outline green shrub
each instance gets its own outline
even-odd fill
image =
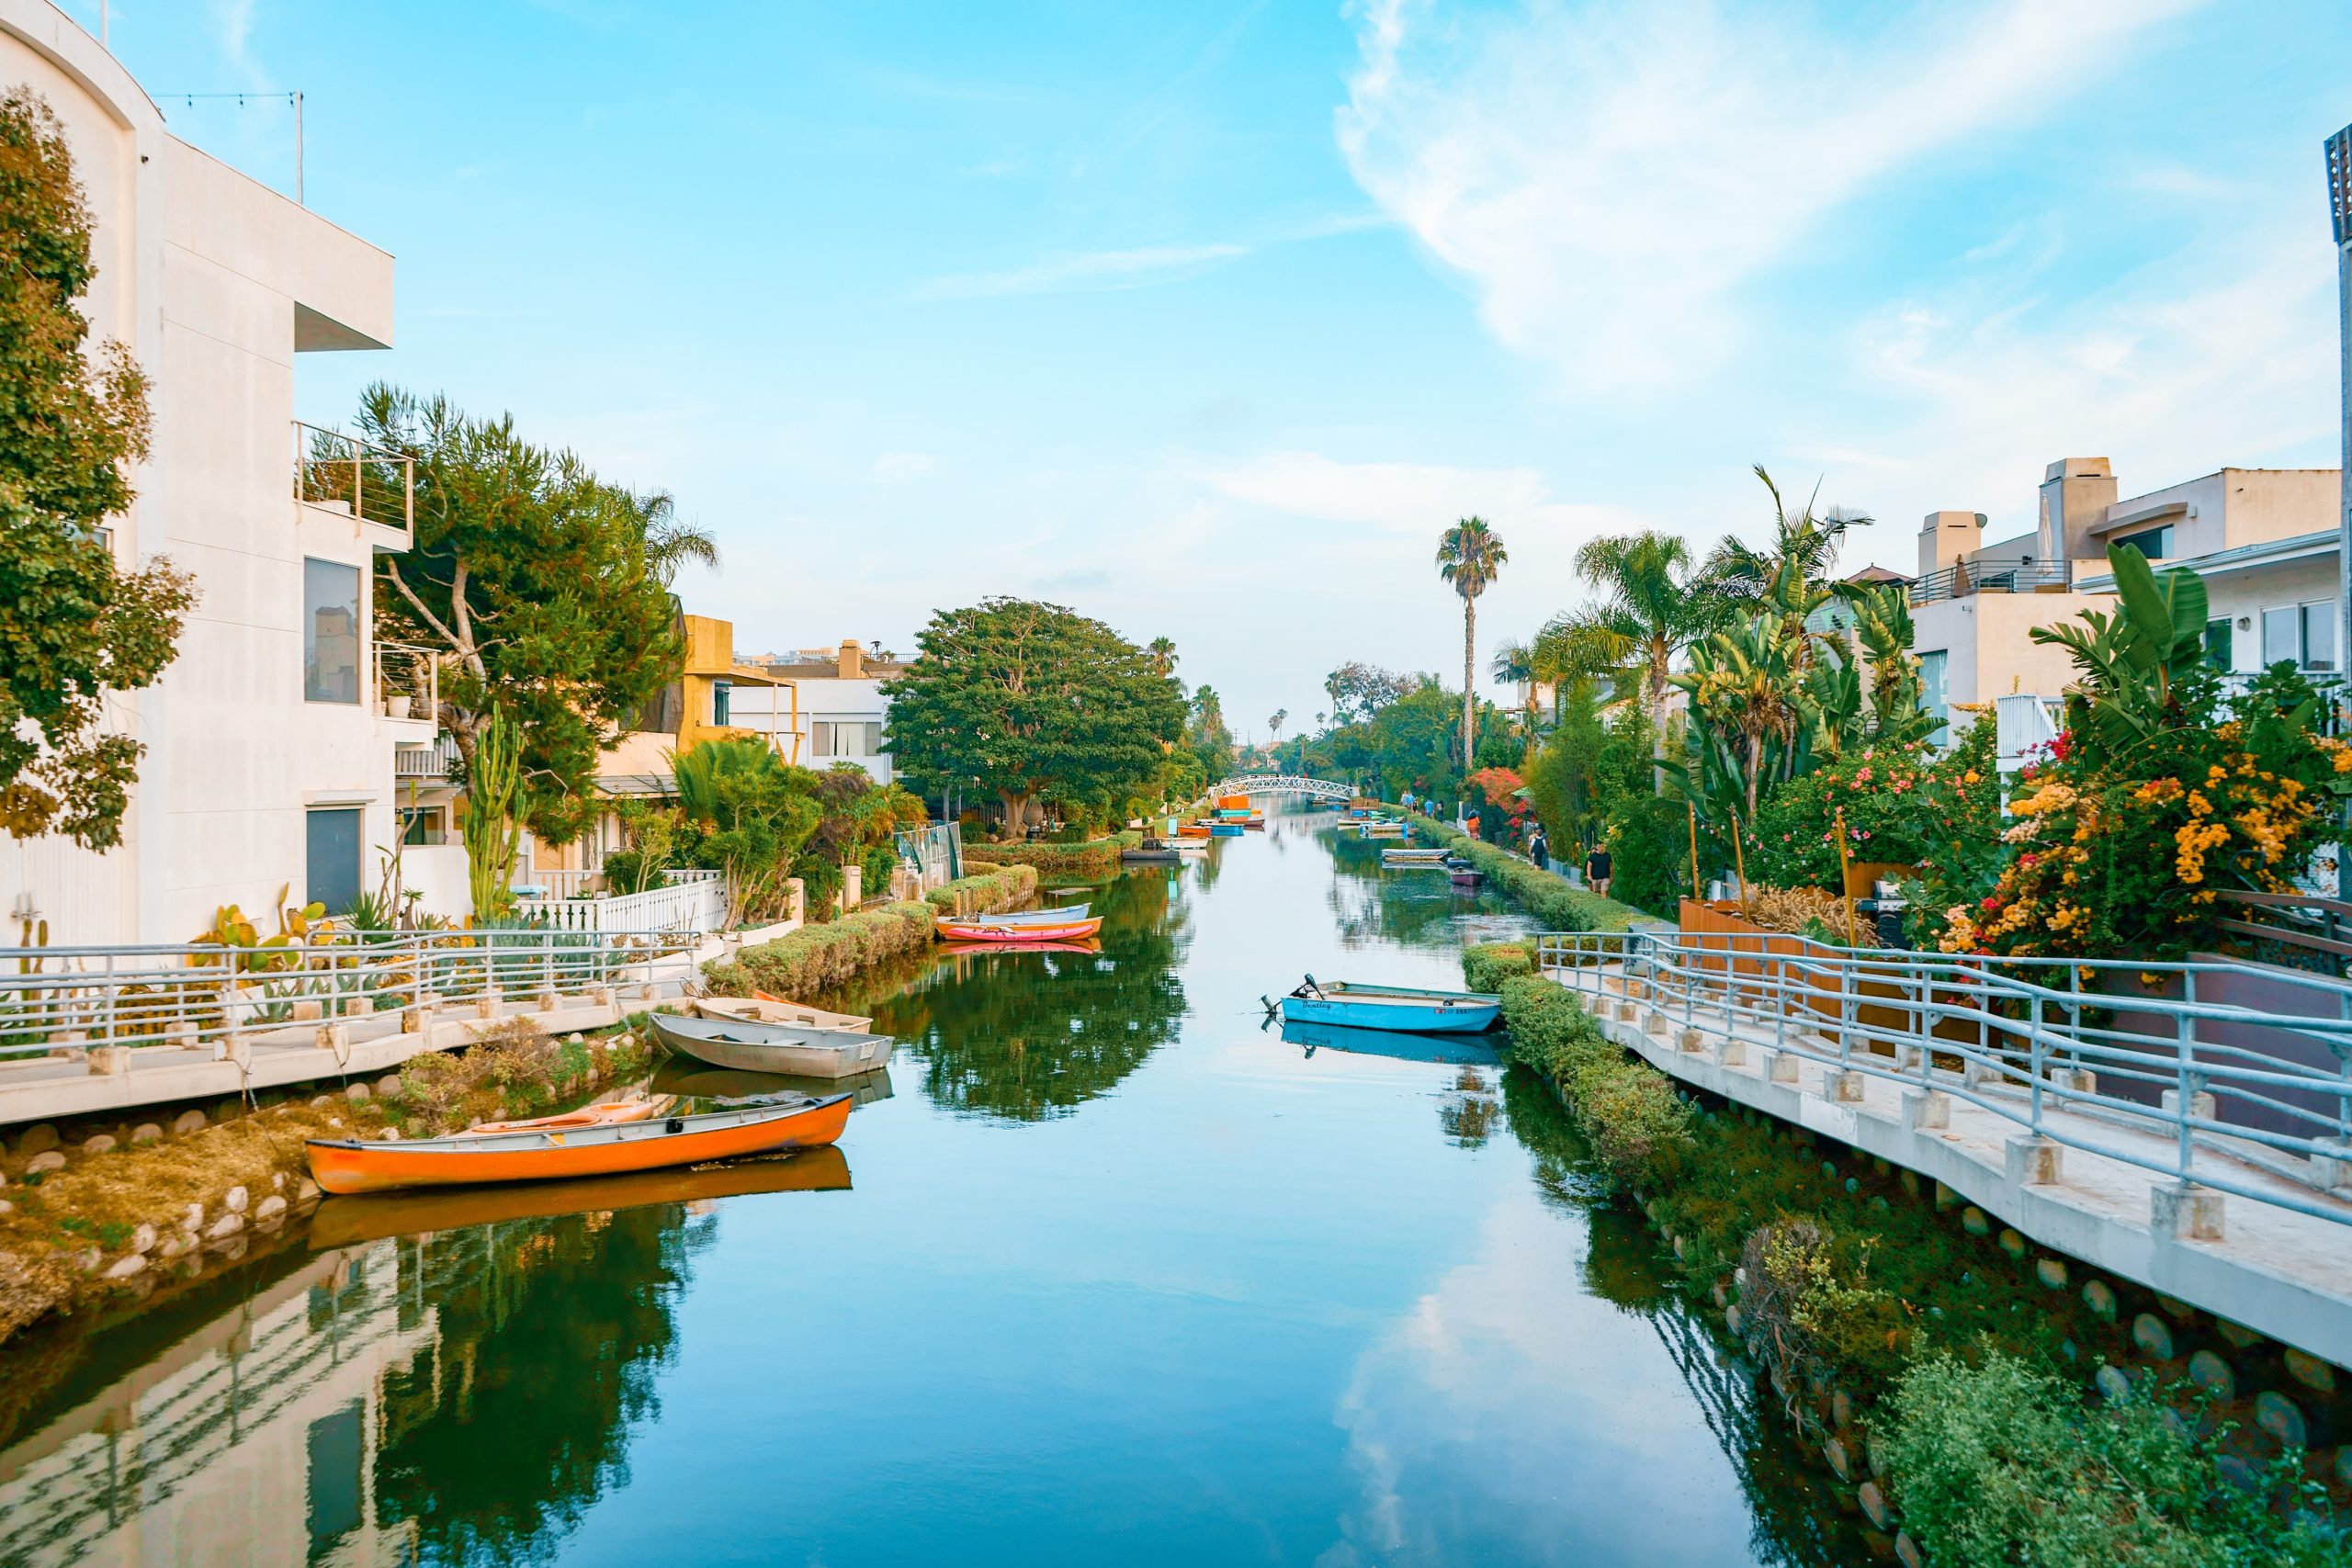
[[[1043,874],[1060,876],[1105,877],[1118,872],[1120,852],[1141,842],[1141,834],[1130,829],[1110,836],[1077,842],[989,844],[985,852],[994,860],[1007,864],[1031,867]]]
[[[1463,965],[1465,987],[1476,993],[1497,993],[1507,979],[1533,975],[1533,961],[1531,947],[1523,942],[1501,942],[1466,947],[1463,953]]]
[[[1973,1361],[1944,1353],[1923,1359],[1903,1379],[1894,1399],[1886,1451],[1905,1527],[1939,1568],[2104,1568],[2108,1564],[2193,1568],[2341,1563],[2351,1539],[2327,1519],[2324,1490],[2300,1480],[2301,1453],[2284,1454],[2249,1487],[2233,1483],[2220,1463],[2227,1430],[2168,1419],[2163,1398],[2145,1384],[2117,1404],[2087,1410],[2065,1379],[1994,1349]]]
[[[930,903],[897,903],[876,909],[853,913],[823,925],[803,927],[774,942],[743,949],[732,962],[715,961],[703,966],[707,981],[720,994],[747,995],[757,989],[796,998],[842,984],[874,964],[920,950],[933,940],[935,911]]]
[[[1642,796],[1622,802],[1611,815],[1605,833],[1613,861],[1612,894],[1635,908],[1669,917],[1678,909],[1679,898],[1690,891],[1689,806],[1681,799]]]
[[[1553,1079],[1579,1119],[1596,1157],[1614,1179],[1630,1186],[1649,1187],[1668,1179],[1692,1152],[1694,1112],[1665,1075],[1630,1057],[1595,1027],[1574,995],[1552,981],[1517,976],[1502,983],[1505,1014],[1510,1033],[1510,1054]]]
[[[956,913],[959,897],[966,913],[995,913],[1019,908],[1034,897],[1038,881],[1038,871],[1028,865],[1010,866],[967,862],[967,874],[924,895],[925,901],[942,915]]]
[[[1622,931],[1644,917],[1641,910],[1570,885],[1566,879],[1434,819],[1415,819],[1414,832],[1427,842],[1462,854],[1547,930],[1562,931]]]

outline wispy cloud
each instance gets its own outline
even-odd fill
[[[872,468],[872,476],[878,482],[888,484],[901,483],[926,478],[935,469],[935,459],[930,453],[905,451],[886,453],[876,458]]]
[[[1154,246],[1058,254],[1030,265],[1003,271],[953,274],[933,278],[917,289],[918,298],[932,299],[980,299],[1028,294],[1110,291],[1145,288],[1184,280],[1248,255],[1250,248],[1237,243]]]
[[[1704,1],[1609,0],[1579,7],[1540,6],[1498,21],[1429,20],[1420,0],[1371,0],[1359,25],[1360,59],[1335,130],[1357,182],[1477,294],[1486,325],[1505,344],[1552,363],[1570,383],[1596,389],[1675,385],[1703,378],[1743,333],[1734,292],[1806,240],[1832,213],[1908,167],[1984,133],[2012,129],[2055,102],[2091,59],[2107,70],[2134,33],[2201,0],[2012,0],[1966,12],[1927,6],[1855,40],[1804,30],[1776,6],[1740,16]]]

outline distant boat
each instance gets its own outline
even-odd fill
[[[1317,983],[1311,976],[1279,1002],[1283,1021],[1414,1032],[1477,1032],[1493,1025],[1500,1011],[1499,995],[1422,989],[1341,982]]]
[[[312,1177],[325,1192],[345,1194],[411,1188],[615,1175],[836,1143],[845,1125],[852,1100],[844,1094],[814,1100],[563,1132],[529,1132],[386,1142],[311,1139],[305,1145]]]
[[[961,919],[940,917],[933,923],[941,937],[953,942],[1021,942],[1077,941],[1096,936],[1102,923],[1102,917],[1088,917],[1072,921],[1049,923],[1042,921],[1005,922],[989,916]]]
[[[1120,859],[1123,863],[1148,865],[1167,865],[1181,864],[1184,857],[1172,844],[1147,844],[1121,851]]]
[[[831,1079],[713,1067],[685,1057],[668,1056],[656,1065],[650,1086],[661,1094],[707,1102],[697,1109],[715,1110],[847,1092],[854,1108],[893,1097],[893,1087],[887,1068],[878,1068],[846,1078]]]
[[[956,960],[992,955],[1070,954],[1098,953],[1102,951],[1099,938],[1068,941],[1013,940],[1004,941],[956,941],[942,950],[947,957]]]
[[[1446,852],[1437,848],[1388,848],[1382,851],[1383,864],[1394,867],[1419,867],[1440,868],[1444,867]]]
[[[1053,924],[1067,923],[1085,919],[1091,909],[1089,903],[1082,903],[1045,907],[1035,909],[995,913],[971,919],[983,919],[991,923],[1005,924],[1045,923]]]
[[[1246,829],[1241,822],[1219,819],[1211,823],[1209,830],[1212,837],[1240,837]]]
[[[1459,1034],[1434,1035],[1302,1021],[1283,1021],[1280,1037],[1286,1043],[1305,1048],[1309,1055],[1319,1049],[1432,1063],[1491,1065],[1500,1061],[1496,1050]]]
[[[1464,864],[1447,866],[1450,879],[1457,888],[1476,889],[1481,886],[1486,879],[1485,873],[1474,866]]]
[[[420,1233],[457,1230],[491,1223],[621,1210],[654,1204],[699,1201],[759,1193],[851,1190],[850,1169],[841,1149],[829,1144],[784,1156],[743,1159],[723,1164],[501,1186],[430,1189],[328,1198],[314,1213],[305,1237],[314,1252]]]
[[[697,1018],[659,1011],[648,1015],[655,1034],[671,1052],[714,1066],[838,1079],[887,1065],[895,1041],[860,1030],[794,1023],[775,1023],[730,1017]]]

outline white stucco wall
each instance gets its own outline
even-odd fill
[[[303,701],[302,559],[309,555],[358,568],[365,604],[376,546],[351,519],[296,503],[291,485],[298,307],[308,307],[305,340],[352,346],[389,344],[392,330],[392,258],[168,134],[153,104],[94,39],[44,0],[0,0],[0,82],[30,84],[60,116],[92,206],[99,275],[85,303],[97,333],[127,344],[153,380],[153,449],[133,478],[140,497],[115,526],[118,559],[133,566],[163,554],[195,577],[199,595],[173,664],[155,686],[112,702],[109,718],[148,746],[121,847],[101,857],[59,842],[0,843],[0,899],[40,908],[57,944],[187,941],[226,902],[262,913],[285,886],[297,902],[305,892],[305,809],[317,804],[362,808],[361,886],[376,883],[375,846],[393,840],[393,740],[430,738],[430,724],[377,718],[373,701],[334,705]]]
[[[2072,677],[2073,662],[2063,649],[2033,641],[2030,630],[2076,616],[2083,609],[2112,607],[2111,596],[2071,593],[1980,593],[1914,607],[1915,652],[1922,655],[1940,649],[1949,651],[1947,699],[1951,704],[1984,703],[2017,692],[2054,697]]]
[[[2262,611],[2312,602],[2335,603],[2338,588],[2336,558],[2332,554],[2240,571],[2217,573],[2206,579],[2211,618],[2229,618],[2233,627],[2230,669],[2240,671],[2255,671],[2262,668]]]
[[[821,770],[843,761],[856,763],[878,783],[888,784],[896,776],[888,752],[868,756],[815,755],[811,741],[811,725],[816,721],[881,724],[886,720],[888,705],[881,691],[881,678],[845,679],[794,674],[797,691],[799,748],[797,754],[801,765]],[[792,733],[793,692],[737,684],[729,694],[730,723],[765,733],[769,728],[771,712],[781,716],[774,725],[779,736]]]

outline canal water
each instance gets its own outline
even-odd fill
[[[1639,1218],[1600,1198],[1554,1101],[1477,1044],[1286,1039],[1259,1004],[1302,976],[1458,987],[1460,945],[1524,929],[1510,910],[1429,872],[1383,873],[1375,845],[1336,840],[1328,813],[1296,812],[1179,869],[1136,873],[1091,892],[1106,922],[1098,951],[940,956],[847,998],[904,1043],[885,1084],[869,1084],[837,1153],[603,1184],[322,1207],[307,1238],[117,1328],[28,1338],[0,1355],[0,1563],[1143,1564],[1843,1564],[1863,1557],[1850,1526],[1797,1468],[1753,1389],[1668,1280]],[[688,1078],[674,1087],[724,1096],[742,1084]]]

